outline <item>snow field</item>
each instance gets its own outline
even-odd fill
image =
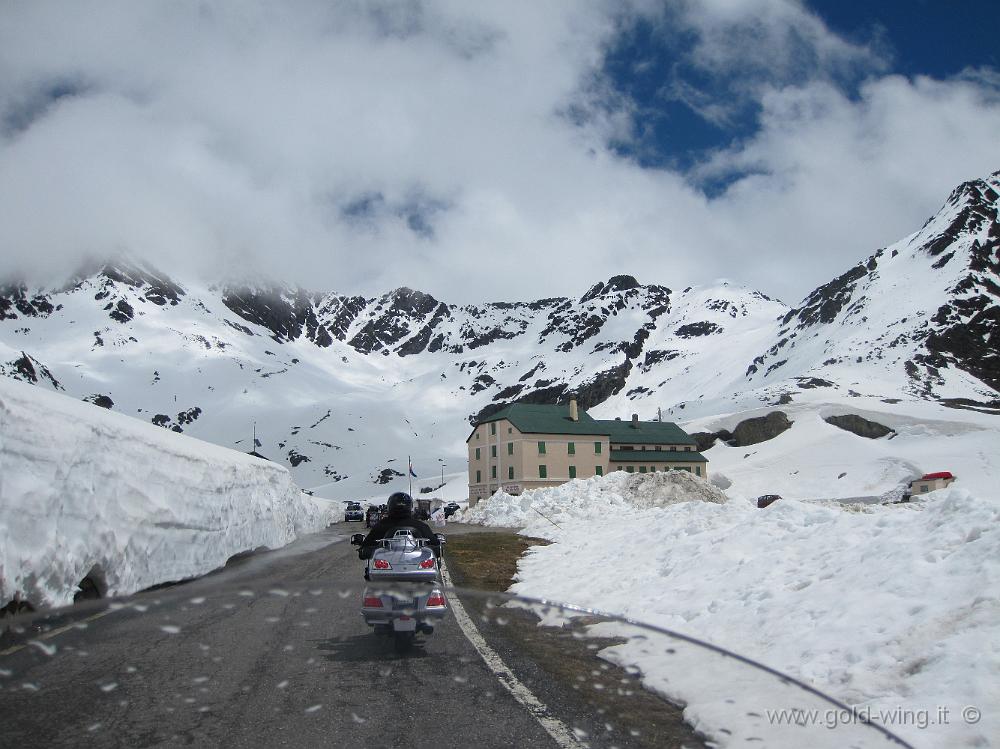
[[[284,467],[162,429],[43,389],[0,378],[0,600],[8,601],[17,590],[36,605],[55,606],[71,603],[79,581],[96,566],[103,577],[109,595],[126,595],[158,583],[203,574],[221,566],[234,554],[263,546],[277,549],[302,534],[323,528],[333,517],[333,504],[301,494]]]
[[[786,498],[761,511],[743,498],[718,504],[695,495],[648,501],[651,483],[665,480],[659,475],[618,474],[511,497],[498,494],[464,513],[467,521],[524,527],[523,533],[553,539],[555,544],[534,549],[522,559],[511,593],[566,602],[610,612],[707,640],[802,679],[847,704],[880,712],[950,709],[948,725],[886,725],[918,746],[986,746],[1000,737],[1000,716],[989,707],[1000,703],[1000,503],[954,487],[929,494],[910,505],[872,506],[862,512]],[[631,642],[608,651],[606,657],[642,669],[646,684],[688,704],[694,720],[714,721],[712,691],[738,678],[722,669],[705,679],[704,669],[678,668],[678,659],[652,659],[641,643]],[[969,705],[983,711],[981,722],[967,725],[959,715]],[[537,507],[559,524],[558,528],[532,510]],[[596,633],[611,634],[600,624]]]

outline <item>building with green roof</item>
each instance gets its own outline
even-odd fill
[[[559,485],[575,478],[587,478],[617,470],[642,473],[670,470],[684,470],[707,479],[707,460],[697,449],[695,440],[673,422],[640,421],[635,414],[630,421],[593,419],[572,398],[568,404],[552,405],[516,403],[477,421],[467,441],[469,457],[469,500],[472,505],[501,488],[511,494],[518,494],[527,489]]]

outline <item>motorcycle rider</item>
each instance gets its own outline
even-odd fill
[[[386,504],[387,514],[372,529],[361,543],[358,553],[360,559],[370,559],[379,540],[393,536],[398,529],[406,528],[412,530],[414,537],[427,539],[428,543],[434,550],[436,556],[440,556],[440,544],[437,535],[427,524],[413,517],[413,498],[404,492],[396,492],[389,497]]]

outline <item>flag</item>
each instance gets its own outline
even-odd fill
[[[410,461],[408,471],[409,469],[409,475],[412,477],[417,477],[417,475],[414,471],[412,464],[412,461]]]
[[[254,446],[257,447],[262,447],[262,445],[260,441],[256,438],[254,438]]]

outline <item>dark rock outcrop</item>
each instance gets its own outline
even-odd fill
[[[876,422],[864,418],[855,414],[847,414],[824,417],[825,422],[861,437],[872,439],[877,439],[893,433],[892,429]]]
[[[82,399],[85,401],[106,409],[111,409],[114,405],[114,403],[110,396],[102,394],[93,394]]]
[[[739,423],[733,431],[733,446],[743,447],[767,441],[777,436],[791,427],[792,423],[783,411],[774,411],[764,416],[747,419]]]

